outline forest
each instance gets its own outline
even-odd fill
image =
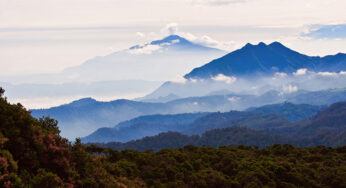
[[[234,146],[230,145],[218,147],[204,146],[197,147],[190,145],[173,149],[163,149],[157,152],[150,150],[140,151],[125,149],[121,151],[104,148],[93,145],[82,144],[79,138],[73,144],[59,135],[58,122],[48,117],[37,119],[32,117],[30,113],[20,104],[10,104],[4,96],[4,90],[0,88],[0,187],[7,187],[337,187],[346,187],[346,146],[332,147],[319,146],[313,147],[296,147],[286,144],[276,144],[263,148],[242,145]]]

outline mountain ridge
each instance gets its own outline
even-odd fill
[[[306,68],[313,71],[324,71],[339,72],[338,68],[346,69],[346,54],[340,53],[333,55],[328,55],[323,57],[317,56],[307,56],[291,49],[278,42],[277,41],[267,44],[261,42],[256,45],[248,43],[243,47],[202,66],[194,69],[189,73],[184,76],[187,79],[206,78],[210,78],[219,74],[222,74],[228,76],[249,76],[252,74],[259,75],[278,72],[293,73],[299,69]],[[334,63],[331,65],[326,65],[328,62]]]

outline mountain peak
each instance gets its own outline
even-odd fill
[[[170,35],[160,40],[156,40],[151,42],[150,44],[154,45],[158,45],[166,43],[170,43],[172,44],[177,43],[182,44],[191,43],[191,42],[184,38],[178,35]]]
[[[275,41],[273,42],[267,46],[274,47],[281,47],[288,48],[285,46],[281,43],[277,41]]]
[[[256,46],[256,44],[247,43],[242,49],[256,48],[260,47],[261,48],[269,46],[267,45],[263,42],[259,42]]]
[[[96,101],[96,100],[90,97],[86,97],[88,98],[84,98],[71,102],[70,105],[75,106],[82,106],[92,104],[98,101]]]
[[[271,75],[277,72],[283,72],[288,74],[292,73],[301,68],[309,68],[314,71],[319,64],[321,60],[301,54],[286,47],[278,42],[273,42],[267,45],[263,42],[261,42],[256,45],[248,43],[242,48],[232,52],[201,67],[193,69],[189,74],[185,75],[185,78],[209,78],[218,74],[222,74],[228,76],[243,76],[266,75]]]

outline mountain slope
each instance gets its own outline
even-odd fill
[[[171,131],[178,132],[190,135],[202,134],[208,130],[233,126],[242,126],[252,128],[258,130],[263,130],[283,126],[290,123],[288,120],[276,115],[264,115],[248,112],[230,111],[232,112],[219,113],[203,113],[187,114],[165,115],[158,115],[144,116],[120,123],[113,128],[101,128],[86,137],[82,138],[83,143],[92,142],[127,142],[133,140],[140,139],[147,136],[153,136],[160,133]]]
[[[208,113],[197,113],[193,114],[187,114],[165,115],[159,115],[141,116],[137,118],[127,121],[122,122],[111,128],[101,128],[97,130],[91,134],[81,139],[84,143],[91,142],[112,142],[116,141],[121,142],[125,142],[142,138],[146,136],[153,136],[162,132],[173,131],[180,131],[186,129],[186,125],[190,124],[196,119]]]
[[[327,131],[333,133],[339,133],[345,130],[346,130],[346,102],[339,102],[333,104],[324,110],[320,112],[314,116],[304,125],[296,132],[296,135],[303,136],[314,136],[320,134]]]
[[[326,107],[324,106],[318,106],[306,104],[295,104],[287,102],[284,103],[271,105],[266,105],[261,107],[255,108],[250,108],[245,111],[247,111],[259,113],[264,114],[276,114],[281,116],[293,122],[309,118],[318,112],[324,109]]]
[[[98,146],[119,150],[130,149],[145,151],[144,150],[152,149],[155,151],[159,151],[163,149],[172,148],[180,148],[188,145],[201,146],[209,146],[216,147],[230,145],[237,145],[258,146],[262,148],[268,146],[276,144],[282,144],[289,143],[291,140],[285,137],[273,135],[270,135],[260,131],[255,131],[247,128],[235,127],[227,127],[229,128],[218,129],[214,129],[206,132],[200,136],[195,136],[197,135],[190,136],[175,132],[162,133],[155,136],[148,137],[138,140],[128,142],[124,143],[116,142],[112,142],[103,144],[101,143],[97,143]]]
[[[142,102],[126,100],[118,100],[107,102],[100,102],[89,98],[52,108],[44,109],[31,110],[33,116],[38,118],[44,116],[49,116],[58,120],[62,135],[72,140],[77,137],[83,137],[88,135],[99,128],[106,127],[112,127],[121,122],[145,115],[162,114],[197,113],[198,112],[227,112],[231,110],[244,110],[251,107],[257,107],[269,104],[281,103],[286,101],[298,104],[328,105],[340,101],[346,101],[346,94],[345,90],[328,90],[316,92],[306,92],[283,95],[279,92],[272,91],[259,96],[253,95],[235,95],[231,94],[227,95],[195,97],[174,100],[166,103],[158,103]]]
[[[340,102],[331,105],[326,109],[313,116],[312,118],[291,124],[283,123],[276,126],[270,126],[270,121],[264,122],[262,126],[258,127],[259,122],[262,120],[256,116],[257,123],[246,127],[233,126],[229,123],[233,115],[233,119],[238,116],[244,116],[238,118],[238,123],[235,125],[247,126],[242,119],[249,119],[243,117],[252,115],[240,112],[219,114],[215,113],[209,114],[196,120],[198,129],[193,132],[199,134],[198,130],[207,130],[203,127],[214,127],[205,132],[200,136],[189,136],[175,132],[162,133],[158,135],[124,143],[114,142],[98,145],[120,150],[127,149],[145,150],[150,149],[157,151],[166,148],[177,148],[189,145],[201,146],[204,145],[216,147],[232,144],[233,145],[243,145],[265,147],[275,144],[289,144],[306,147],[321,145],[334,147],[346,145],[346,102]],[[217,126],[220,122],[224,122],[224,126]],[[257,131],[252,129],[261,129],[264,131]],[[230,120],[227,120],[227,115]]]
[[[318,57],[312,57],[301,54],[286,47],[277,41],[267,45],[261,42],[257,45],[248,44],[242,48],[213,61],[200,67],[194,69],[184,77],[188,79],[193,78],[210,78],[220,74],[228,76],[248,76],[272,74],[276,72],[293,73],[299,69],[306,68],[313,71],[323,71],[338,72],[342,70],[346,70],[346,54],[338,54],[334,56]]]
[[[78,66],[69,68],[63,71],[63,75],[71,77],[72,76],[74,80],[91,82],[89,81],[110,80],[148,80],[159,81],[170,80],[174,78],[178,75],[187,72],[193,68],[201,65],[213,59],[223,55],[227,52],[217,49],[207,47],[193,43],[177,35],[171,35],[159,40],[154,41],[141,45],[137,45],[125,50],[113,53],[106,56],[91,59]]]
[[[344,131],[346,131],[346,102],[338,102],[331,105],[324,110],[321,111],[312,117],[308,119],[297,122],[293,124],[268,131],[270,133],[280,134],[282,135],[298,137],[317,137],[315,136],[323,137],[333,135],[335,136],[345,134]]]

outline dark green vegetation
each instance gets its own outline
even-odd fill
[[[227,146],[218,148],[189,146],[179,149],[164,149],[159,152],[126,150],[120,151],[84,145],[77,139],[73,145],[65,139],[60,136],[56,121],[50,118],[34,119],[28,111],[19,104],[9,104],[3,96],[3,91],[0,87],[0,187],[148,187],[280,187],[346,187],[346,147],[329,148],[321,146],[312,148],[300,148],[289,145],[275,145],[262,149],[246,146]],[[324,114],[319,116],[323,119],[329,115]],[[330,114],[334,114],[333,109],[329,109]],[[240,131],[245,128],[239,128]]]
[[[201,146],[209,146],[216,147],[230,145],[243,145],[254,146],[262,148],[276,144],[284,144],[291,143],[295,144],[293,139],[276,135],[270,135],[260,131],[257,131],[242,127],[227,127],[229,128],[218,129],[214,129],[206,132],[200,136],[196,135],[189,136],[177,132],[173,132],[161,133],[159,135],[148,137],[138,140],[128,142],[124,143],[117,142],[101,143],[93,143],[97,146],[119,150],[131,149],[144,151],[150,149],[155,151],[159,151],[166,148],[180,148],[188,145]]]

